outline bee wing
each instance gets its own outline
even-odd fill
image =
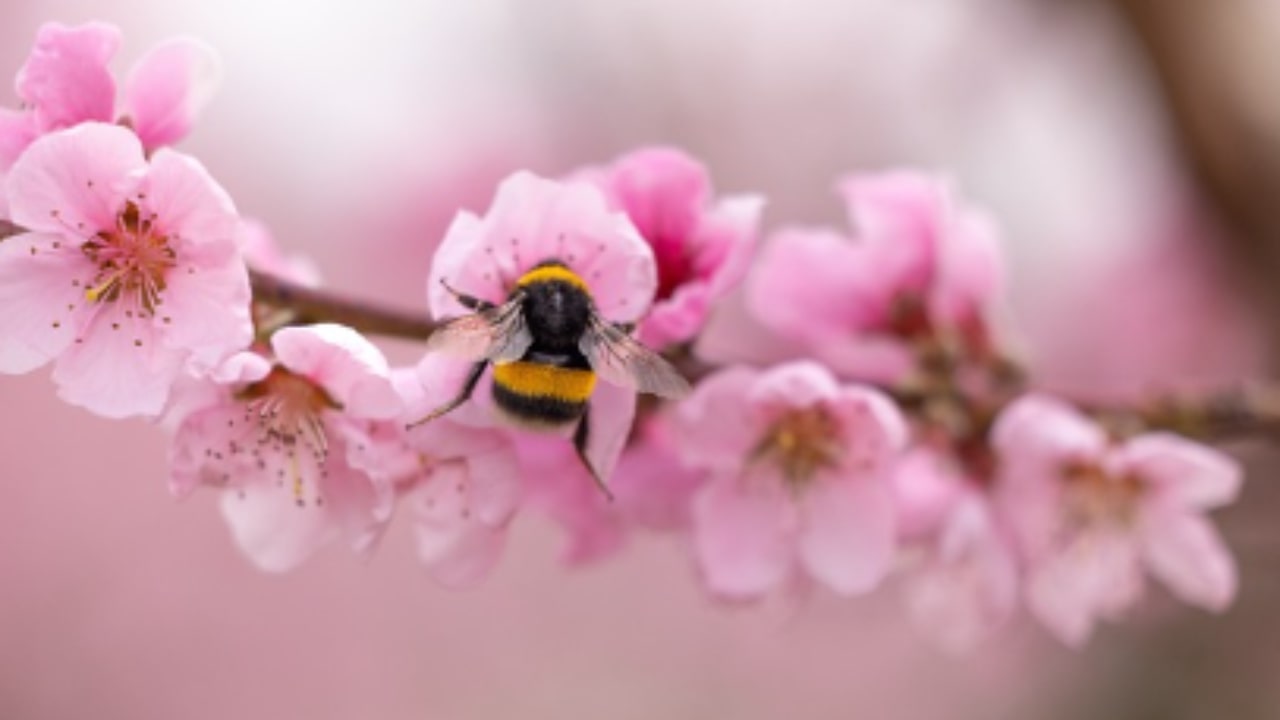
[[[642,392],[673,399],[684,397],[690,390],[688,383],[671,364],[659,355],[641,344],[620,328],[593,313],[587,329],[579,343],[579,349],[587,359],[594,372],[610,383]]]
[[[520,359],[532,343],[532,337],[528,329],[522,309],[522,298],[514,297],[506,303],[453,319],[436,329],[428,339],[426,345],[428,351],[441,351],[473,361],[510,362]]]

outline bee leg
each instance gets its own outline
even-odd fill
[[[580,460],[591,475],[596,484],[610,502],[614,501],[614,496],[587,456],[587,450],[589,438],[590,414],[590,407],[589,402],[584,408],[575,430],[573,438],[574,447]]]
[[[636,322],[629,322],[627,323],[614,323],[614,327],[627,335],[631,335],[636,327]]]
[[[470,399],[488,363],[487,360],[474,364],[468,374],[461,391],[458,395],[447,403],[437,408],[424,417],[407,425],[405,429],[411,429],[436,419],[452,411]]]
[[[469,310],[478,311],[488,310],[497,306],[494,303],[463,293],[455,289],[451,286],[441,277],[441,285],[461,304]]]

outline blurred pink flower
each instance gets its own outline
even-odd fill
[[[906,440],[906,427],[900,412],[886,396],[861,386],[840,385],[827,369],[812,362],[797,362],[762,371],[738,367],[721,371],[704,380],[676,412],[676,435],[685,464],[708,473],[709,480],[693,500],[692,517],[695,546],[702,571],[712,591],[730,598],[752,598],[790,582],[797,570],[843,595],[862,594],[875,588],[889,570],[895,546],[893,497],[886,476]]]
[[[169,150],[158,151],[149,163],[135,134],[117,126],[89,123],[42,137],[27,150],[14,167],[6,185],[14,221],[27,230],[0,245],[0,372],[23,373],[56,359],[53,376],[65,400],[105,416],[155,415],[163,409],[172,383],[185,368],[203,372],[249,344],[252,334],[249,312],[250,288],[238,247],[239,219],[231,200],[197,161]]]
[[[1018,592],[1016,555],[1010,541],[999,522],[985,492],[943,456],[931,450],[918,449],[908,453],[893,471],[902,537],[921,551],[920,562],[908,572],[904,585],[907,607],[915,623],[944,648],[957,653],[972,649],[1012,616],[1017,606]]]
[[[747,303],[753,313],[772,331],[800,343],[839,373],[870,381],[898,382],[916,366],[914,342],[950,334],[960,341],[985,348],[987,330],[983,314],[996,300],[1001,288],[1002,262],[993,228],[983,215],[967,207],[955,206],[944,183],[929,176],[904,171],[845,178],[840,186],[857,239],[826,229],[784,228],[767,244],[748,284]]]
[[[1235,596],[1237,579],[1234,561],[1204,511],[1231,503],[1238,493],[1242,472],[1233,458],[1170,433],[1148,433],[1120,443],[1110,441],[1103,429],[1067,405],[1048,397],[1033,395],[1021,398],[1004,410],[993,429],[993,443],[1001,458],[996,496],[1024,555],[1026,601],[1033,614],[1064,642],[1077,647],[1088,639],[1096,617],[1115,617],[1133,605],[1142,593],[1144,567],[1184,601],[1215,611],[1224,610]]]
[[[113,24],[93,23],[72,27],[49,22],[39,29],[32,52],[16,77],[16,89],[27,109],[17,112],[0,110],[0,181],[28,144],[41,135],[88,122],[119,122],[133,129],[148,152],[179,141],[189,133],[195,118],[211,97],[220,78],[220,63],[215,51],[201,42],[187,38],[172,39],[158,46],[140,60],[128,76],[117,118],[116,83],[108,66],[120,45],[121,33]],[[0,199],[0,219],[7,216],[4,201]]]
[[[654,305],[640,327],[639,336],[648,346],[659,348],[693,339],[705,323],[714,303],[739,284],[746,275],[756,247],[763,198],[756,196],[731,196],[709,205],[712,190],[705,166],[682,152],[672,148],[646,148],[624,155],[607,168],[594,168],[576,173],[577,178],[593,182],[605,192],[612,206],[624,210],[653,251],[657,265],[658,285]]]
[[[370,549],[391,514],[394,491],[385,473],[370,472],[380,459],[372,451],[379,422],[400,416],[403,405],[390,380],[386,361],[378,350],[355,331],[335,324],[281,329],[270,339],[275,361],[247,351],[228,360],[209,381],[219,392],[202,392],[202,404],[184,404],[187,413],[178,424],[171,451],[171,487],[180,497],[202,484],[226,489],[222,509],[240,548],[262,569],[281,572],[295,566],[324,544],[341,536],[358,549]]]

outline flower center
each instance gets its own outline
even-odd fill
[[[1139,501],[1145,489],[1141,479],[1132,475],[1112,476],[1097,465],[1090,463],[1071,463],[1063,469],[1063,479],[1065,483],[1064,507],[1068,523],[1076,527],[1093,526],[1127,526],[1133,523]]]
[[[843,456],[843,447],[840,441],[839,425],[824,408],[814,407],[790,411],[774,422],[753,451],[752,457],[776,463],[788,483],[794,488],[798,489],[808,484],[819,470],[837,467]]]
[[[169,238],[157,231],[153,224],[154,217],[144,217],[135,203],[129,201],[119,216],[114,230],[101,232],[82,245],[82,252],[98,267],[84,294],[90,302],[104,302],[131,301],[143,316],[154,316],[157,306],[161,304],[161,294],[167,285],[165,279],[169,270],[176,266],[176,254],[170,245]]]
[[[340,410],[341,406],[323,388],[304,377],[277,366],[263,379],[249,385],[239,392],[237,398],[247,403],[246,420],[258,425],[258,444],[287,457],[291,461],[293,491],[299,506],[303,505],[304,475],[297,467],[299,449],[308,451],[316,463],[322,467],[328,455],[328,440],[322,413],[327,410]]]

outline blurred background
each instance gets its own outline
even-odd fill
[[[222,51],[224,84],[184,149],[202,159],[247,214],[264,220],[287,250],[313,256],[331,286],[403,307],[421,307],[429,254],[456,208],[486,208],[497,179],[520,167],[554,175],[650,143],[678,144],[708,162],[720,190],[764,192],[770,199],[765,225],[844,222],[831,184],[842,172],[910,165],[941,171],[1001,222],[1011,263],[1010,329],[1041,383],[1081,396],[1126,397],[1265,374],[1275,338],[1280,250],[1280,6],[1268,0],[1204,3],[933,0],[519,2],[514,0],[140,2],[127,0],[6,0],[0,8],[0,77],[18,70],[42,21],[110,20],[125,30],[119,72],[170,34],[195,34]],[[909,627],[895,586],[864,600],[725,609],[703,597],[684,549],[675,538],[641,537],[610,563],[575,571],[558,566],[558,531],[531,513],[518,520],[508,555],[488,584],[463,594],[439,589],[419,570],[403,523],[368,564],[333,549],[287,577],[261,575],[235,552],[210,493],[176,504],[165,490],[165,438],[142,422],[106,422],[60,404],[45,373],[0,382],[0,718],[667,718],[1047,718],[1280,718],[1280,496],[1273,483],[1277,454],[1260,443],[1232,446],[1250,467],[1244,500],[1218,517],[1242,565],[1242,596],[1224,617],[1210,617],[1154,594],[1135,620],[1103,629],[1083,653],[1064,651],[1024,619],[967,659],[946,657]],[[390,349],[407,362],[416,348]]]

